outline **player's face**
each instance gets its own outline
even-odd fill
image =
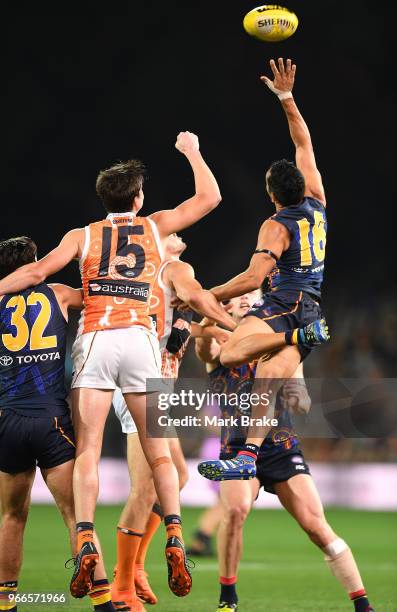
[[[235,321],[239,322],[250,309],[256,301],[260,299],[262,294],[260,290],[253,290],[255,291],[248,292],[238,297],[230,299],[230,308],[229,312]]]
[[[170,235],[167,241],[166,248],[166,252],[168,256],[178,256],[182,254],[187,247],[187,246],[183,241],[181,237],[175,233]]]

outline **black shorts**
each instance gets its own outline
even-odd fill
[[[299,474],[310,474],[309,467],[305,461],[302,451],[297,447],[287,450],[283,450],[268,457],[259,458],[256,464],[257,468],[256,478],[260,481],[260,486],[264,488],[268,493],[276,494],[273,485],[280,482],[284,482]]]
[[[293,291],[282,291],[278,291],[266,293],[260,301],[255,304],[245,316],[255,316],[266,322],[275,332],[281,332],[303,327],[316,320],[322,318],[322,314],[320,306],[316,299],[303,292]],[[297,345],[303,361],[310,353],[313,348],[303,345]]]
[[[24,416],[10,409],[0,409],[0,471],[15,474],[27,471],[37,466],[46,469],[58,466],[75,458],[75,444],[73,426],[69,415],[57,417],[32,417]]]

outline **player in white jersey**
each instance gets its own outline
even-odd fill
[[[192,310],[181,312],[173,308],[172,301],[177,297],[188,303],[192,309],[224,324],[229,322],[228,318],[223,321],[208,299],[208,294],[194,277],[194,270],[190,265],[178,259],[187,246],[175,233],[167,241],[164,261],[160,269],[158,279],[153,291],[150,312],[154,326],[157,330],[160,344],[162,366],[161,371],[163,379],[176,379],[178,375],[179,365],[187,346],[190,336],[216,336],[219,343],[228,340],[228,334],[214,325],[204,327],[192,321]],[[121,423],[123,433],[127,434],[127,458],[131,481],[131,492],[120,518],[118,530],[125,529],[137,533],[134,528],[137,518],[147,520],[145,532],[142,537],[135,535],[130,537],[128,546],[118,539],[117,554],[117,568],[112,589],[112,598],[115,603],[119,600],[119,585],[135,584],[136,594],[143,601],[150,604],[157,604],[157,598],[150,587],[144,567],[146,553],[151,540],[162,520],[162,512],[157,500],[151,472],[142,450],[136,426],[126,405],[122,394],[119,389],[114,393],[113,402],[116,414]],[[178,472],[180,489],[184,486],[189,476],[181,446],[178,437],[167,437],[170,453]]]

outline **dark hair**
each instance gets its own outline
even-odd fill
[[[269,192],[273,193],[276,199],[281,205],[285,207],[298,204],[303,200],[305,189],[305,181],[303,176],[299,169],[291,162],[284,159],[273,163],[270,167],[270,172],[267,179],[267,184]]]
[[[0,279],[15,271],[18,268],[26,264],[34,262],[37,254],[37,246],[31,238],[22,236],[0,241]]]
[[[125,162],[120,162],[105,170],[101,170],[97,178],[96,185],[96,191],[102,202],[107,212],[128,212],[132,210],[133,202],[134,198],[139,195],[140,190],[143,185],[145,174],[145,166],[138,160],[131,159]]]

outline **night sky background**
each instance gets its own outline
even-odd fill
[[[296,34],[284,43],[266,44],[249,37],[242,28],[243,16],[258,4],[244,0],[203,0],[195,2],[141,0],[134,2],[69,4],[61,1],[45,12],[39,5],[16,4],[2,29],[7,51],[3,52],[2,172],[2,238],[24,234],[37,240],[40,256],[55,246],[66,231],[103,217],[103,210],[94,190],[97,171],[120,159],[138,157],[148,165],[149,179],[145,187],[145,214],[176,205],[194,193],[190,165],[173,147],[178,131],[193,130],[200,138],[202,152],[217,177],[224,200],[216,211],[183,234],[189,245],[185,258],[194,265],[198,277],[206,288],[226,280],[247,266],[261,222],[274,212],[264,189],[264,172],[272,161],[284,157],[293,159],[294,151],[280,103],[259,81],[259,74],[269,74],[268,61],[271,57],[291,57],[297,64],[295,98],[311,130],[318,165],[327,191],[329,225],[325,296],[351,301],[391,292],[395,266],[395,226],[392,221],[396,197],[395,130],[394,110],[396,78],[392,39],[397,7],[373,2],[287,1],[301,20]],[[56,279],[77,286],[80,281],[75,263],[59,274]]]

